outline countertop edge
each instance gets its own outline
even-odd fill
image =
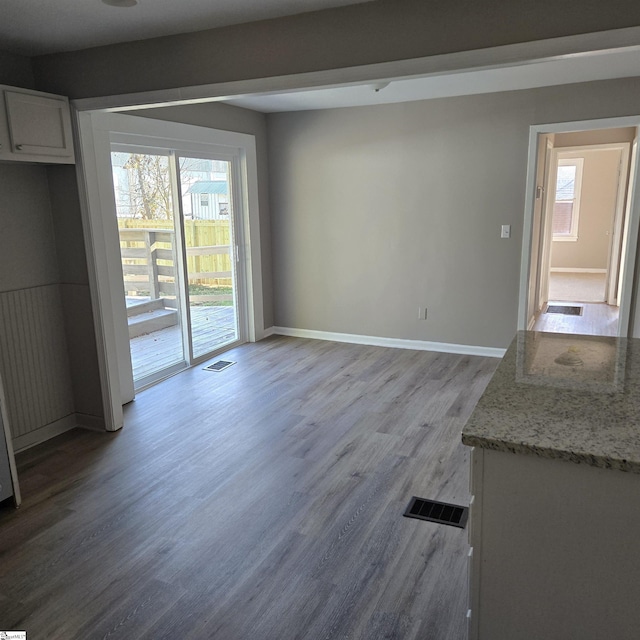
[[[576,464],[584,464],[600,468],[640,474],[640,462],[636,462],[585,453],[568,451],[568,450],[538,447],[520,442],[512,442],[467,434],[463,432],[461,438],[463,444],[472,447],[477,447],[491,450],[517,454],[533,455],[550,459],[562,460]]]

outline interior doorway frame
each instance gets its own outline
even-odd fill
[[[110,155],[111,133],[138,136],[141,142],[174,142],[179,148],[187,142],[192,150],[207,151],[212,145],[237,150],[239,155],[241,184],[238,190],[239,203],[245,214],[240,222],[242,229],[239,272],[244,273],[246,297],[245,338],[252,343],[263,338],[265,331],[264,323],[256,142],[253,135],[102,111],[76,112],[77,136],[76,146],[81,156],[78,172],[82,214],[97,342],[106,431],[120,430],[124,423],[122,405],[132,394],[127,382],[131,375],[131,363],[125,305],[122,290],[122,271],[119,243],[112,240],[117,236],[117,217],[103,215],[104,210],[114,206]]]
[[[538,191],[537,177],[539,144],[545,134],[552,134],[632,127],[640,129],[640,115],[634,116],[606,118],[596,120],[576,121],[531,125],[529,131],[528,158],[521,260],[517,329],[521,331],[529,329],[529,297],[533,241],[534,237],[534,213]],[[629,177],[629,191],[630,197],[627,204],[626,239],[621,249],[622,256],[621,261],[623,275],[618,292],[619,313],[618,336],[624,337],[630,334],[634,322],[640,315],[637,308],[638,302],[633,296],[634,284],[636,277],[636,258],[638,247],[638,234],[640,227],[640,173],[636,162]],[[545,186],[545,191],[550,180],[548,176]]]

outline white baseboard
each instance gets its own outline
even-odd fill
[[[292,337],[306,338],[365,345],[448,353],[466,355],[473,355],[502,358],[507,349],[426,341],[406,339],[390,338],[342,333],[337,333],[275,326],[273,329],[275,334]]]
[[[28,433],[14,438],[13,443],[14,452],[17,453],[37,445],[72,429],[76,427],[77,423],[75,414],[71,414],[53,422],[48,424]]]
[[[263,339],[266,338],[271,337],[269,336],[275,335],[276,331],[275,332],[275,327],[272,326],[264,330],[263,335]]]
[[[98,417],[85,414],[74,413],[21,436],[14,438],[12,442],[15,453],[28,449],[77,427],[94,431],[105,432],[105,424],[103,419]]]
[[[552,267],[549,271],[556,273],[597,273],[606,274],[608,269],[586,268],[572,268],[556,267]]]

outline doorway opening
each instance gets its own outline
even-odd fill
[[[102,111],[86,111],[78,114],[79,141],[84,163],[80,178],[85,204],[83,212],[87,241],[91,248],[88,258],[95,279],[91,293],[96,310],[96,339],[104,348],[99,351],[106,428],[115,431],[124,425],[122,406],[133,400],[137,391],[185,368],[199,364],[240,343],[264,337],[263,299],[256,142],[253,135]],[[153,302],[162,312],[154,314],[172,335],[171,348],[165,345],[157,350],[158,358],[167,356],[166,366],[134,376],[131,344],[129,307]],[[154,180],[166,186],[145,201],[140,198],[140,184],[128,174],[161,172]],[[156,331],[144,331],[156,343]],[[129,228],[130,233],[125,239],[120,232]],[[143,181],[145,190],[154,182]],[[138,161],[150,166],[137,166]]]
[[[630,229],[637,223],[633,207],[634,184],[636,180],[635,153],[638,126],[576,130],[557,125],[546,132],[532,132],[537,150],[533,174],[530,167],[529,188],[533,201],[533,210],[530,214],[530,253],[525,256],[526,242],[523,251],[523,261],[527,259],[528,275],[526,282],[526,323],[519,322],[519,327],[545,332],[608,336],[626,335],[629,327],[630,309],[630,283],[633,278],[636,242]]]

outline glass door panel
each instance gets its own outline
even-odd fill
[[[127,310],[131,355],[135,387],[139,388],[171,368],[186,364],[180,307],[179,236],[176,232],[175,205],[171,183],[171,155],[120,151],[114,146],[111,155],[113,182],[120,241],[125,297]]]
[[[231,161],[192,157],[179,157],[179,169],[187,264],[188,300],[193,358],[202,357],[229,343],[239,340],[239,334],[235,258],[234,212],[231,183],[232,173]]]

